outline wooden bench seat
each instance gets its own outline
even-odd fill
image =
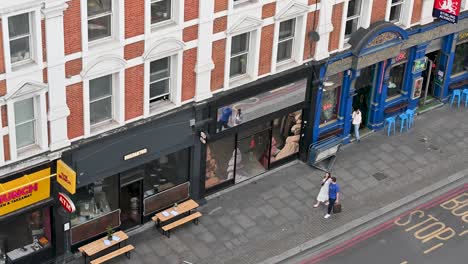
[[[166,225],[162,227],[163,232],[165,232],[168,238],[169,236],[170,238],[170,230],[171,230],[179,226],[191,221],[194,221],[195,224],[198,224],[198,218],[202,216],[203,215],[199,212],[195,212],[195,213],[189,215],[183,218],[171,223]]]
[[[126,246],[121,248],[103,256],[98,258],[91,261],[89,262],[92,264],[96,264],[103,263],[107,261],[123,254],[126,254],[129,259],[130,257],[130,251],[134,250],[134,246],[132,245],[128,245]]]
[[[407,102],[402,102],[392,106],[391,106],[385,109],[384,112],[386,114],[391,114],[397,112],[398,112],[403,109],[407,107],[410,104]]]

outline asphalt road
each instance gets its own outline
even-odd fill
[[[336,264],[348,263],[353,264],[367,263],[390,264],[455,264],[468,263],[468,186],[464,186],[454,189],[434,199],[427,203],[412,209],[397,217],[370,230],[366,231],[339,245],[319,253],[301,262],[303,264],[313,264],[317,263]]]

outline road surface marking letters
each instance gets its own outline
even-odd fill
[[[459,217],[466,223],[468,223],[468,193],[466,192],[455,197],[439,205],[443,208],[450,211],[455,216]],[[467,209],[463,211],[458,211],[463,208]]]
[[[463,232],[458,235],[461,236],[462,236],[466,234],[467,232],[468,234],[468,230],[467,230],[463,231]]]
[[[436,249],[442,246],[443,244],[444,243],[440,243],[436,245],[429,249],[425,251],[424,250],[424,254],[427,254]]]

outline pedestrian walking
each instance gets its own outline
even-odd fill
[[[332,177],[331,180],[329,187],[328,196],[329,194],[329,201],[327,213],[324,217],[325,219],[329,218],[335,204],[335,203],[339,203],[340,188],[338,184],[337,185],[337,181],[336,177]]]
[[[360,142],[360,138],[359,131],[360,125],[362,121],[362,116],[360,111],[359,108],[356,108],[354,112],[352,114],[352,123],[354,127],[354,131],[357,142]]]
[[[331,180],[331,173],[327,172],[326,172],[321,184],[322,185],[316,199],[317,199],[317,203],[312,207],[316,208],[322,203],[328,204],[329,196],[329,187]]]
[[[243,116],[242,115],[240,107],[239,110],[238,108],[234,119],[234,125],[236,126],[241,124],[243,120]]]

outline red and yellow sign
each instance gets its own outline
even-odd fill
[[[57,182],[63,187],[71,194],[75,194],[76,190],[76,172],[72,169],[65,163],[61,160],[57,160]]]
[[[0,216],[2,216],[38,202],[47,198],[50,197],[50,168],[42,170],[2,184],[0,184]]]

